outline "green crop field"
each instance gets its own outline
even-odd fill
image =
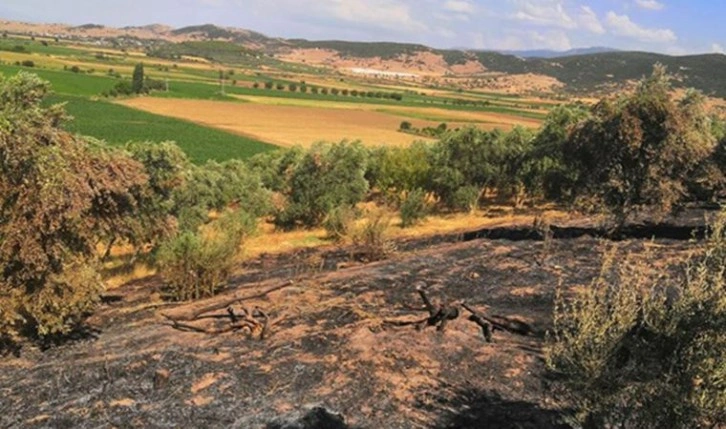
[[[515,108],[509,105],[491,102],[480,106],[456,104],[457,99],[452,98],[428,97],[417,95],[406,94],[401,102],[383,98],[324,94],[304,93],[299,91],[293,92],[283,88],[283,90],[226,86],[225,91],[228,95],[251,96],[258,96],[304,100],[313,100],[329,102],[341,102],[410,107],[432,107],[455,111],[473,111],[498,113],[534,119],[543,119],[546,115],[531,110]],[[155,92],[154,97],[171,98],[181,98],[234,101],[239,99],[220,95],[220,86],[216,84],[196,82],[169,81],[169,92]]]
[[[77,56],[92,56],[91,52],[60,45],[54,42],[51,42],[44,46],[40,41],[32,41],[28,39],[23,39],[9,38],[7,39],[0,39],[0,50],[5,51],[12,51],[22,53],[29,53],[64,56],[68,57]],[[22,51],[17,50],[17,47],[23,47]]]
[[[117,80],[111,77],[91,75],[80,73],[75,73],[68,71],[61,71],[5,65],[0,65],[0,72],[6,76],[13,75],[21,71],[35,74],[51,83],[54,92],[58,94],[63,94],[79,96],[98,96],[101,92],[110,90],[116,84]]]
[[[79,97],[55,95],[49,98],[50,103],[66,103],[66,110],[75,119],[66,124],[66,128],[74,132],[104,140],[113,145],[122,145],[130,141],[175,141],[194,163],[202,163],[208,160],[222,161],[235,158],[243,159],[265,151],[275,150],[275,146],[256,140],[214,129],[209,128],[185,121],[152,114],[104,101],[95,101]]]

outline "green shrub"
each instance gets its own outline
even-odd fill
[[[456,132],[448,133],[431,148],[431,173],[429,179],[428,189],[436,194],[445,206],[454,209],[468,209],[472,206],[469,202],[476,191],[477,196],[489,189],[495,189],[503,177],[506,164],[506,158],[510,149],[506,145],[505,141],[506,134],[498,130],[490,131],[483,131],[473,127],[469,127]],[[468,202],[461,197],[467,197]]]
[[[395,252],[395,244],[389,239],[388,234],[390,223],[390,218],[382,212],[377,212],[369,215],[367,219],[360,225],[356,225],[351,232],[351,240],[353,244],[353,256],[367,262],[371,262],[385,259]]]
[[[357,217],[356,209],[348,206],[341,206],[333,209],[329,212],[324,221],[323,225],[326,230],[329,239],[339,242],[343,241],[351,232]]]
[[[532,196],[543,197],[558,201],[569,201],[573,193],[573,185],[576,179],[577,172],[565,164],[564,156],[566,141],[571,132],[578,123],[587,119],[590,114],[584,105],[576,104],[557,106],[550,111],[542,126],[532,142],[532,148],[526,156],[529,167],[522,175],[528,194]]]
[[[118,82],[117,82],[112,90],[112,93],[115,93],[119,95],[129,95],[133,94],[133,90],[132,85],[130,81],[123,80]]]
[[[142,194],[137,197],[139,201],[139,227],[131,236],[127,237],[128,241],[139,248],[149,244],[155,247],[158,243],[174,233],[179,224],[175,217],[179,216],[175,199],[180,191],[185,187],[186,174],[191,165],[187,157],[181,149],[173,142],[154,143],[150,142],[134,142],[126,145],[126,150],[131,157],[142,164],[148,177],[148,185]]]
[[[211,210],[223,210],[230,206],[236,206],[253,216],[258,217],[271,213],[271,193],[265,189],[258,174],[250,169],[244,162],[237,160],[231,160],[221,163],[211,161],[201,166],[190,166],[185,172],[184,185],[178,189],[173,197],[175,204],[172,213],[176,214],[179,220],[179,226],[181,230],[195,230],[201,225],[208,221],[208,215]]]
[[[386,194],[398,196],[400,193],[426,187],[431,172],[430,155],[431,149],[430,145],[424,142],[415,142],[405,147],[385,147],[377,148],[371,151],[366,176],[372,186]]]
[[[198,232],[186,231],[161,245],[157,257],[157,266],[166,286],[169,298],[176,301],[188,301],[213,296],[226,282],[239,257],[241,243],[244,237],[252,232],[254,225],[253,218],[245,214],[230,212]]]
[[[479,205],[478,203],[481,195],[481,190],[474,186],[463,186],[455,191],[450,203],[451,208],[462,211],[475,211]]]
[[[157,79],[153,79],[147,76],[144,81],[144,92],[147,93],[153,91],[166,91],[166,82],[162,80]]]
[[[297,165],[304,156],[304,148],[297,146],[295,147],[262,153],[258,154],[247,160],[247,164],[254,173],[259,176],[263,186],[273,192],[288,193],[290,179]]]
[[[407,194],[400,207],[401,225],[404,228],[410,227],[415,225],[426,217],[428,213],[427,193],[421,189],[415,189]]]
[[[284,208],[276,213],[275,224],[283,228],[292,228],[298,225],[309,227],[321,225],[327,214],[334,208],[345,206],[352,207],[363,199],[368,189],[368,183],[365,176],[368,151],[359,143],[342,142],[335,144],[315,144],[295,166],[290,175],[289,187],[285,191],[287,202]]]
[[[661,269],[628,259],[620,263],[612,254],[607,257],[600,277],[587,289],[568,301],[559,294],[557,298],[550,344],[546,351],[547,363],[570,393],[584,427],[663,428],[714,428],[726,423],[726,261],[725,216],[721,215],[714,228],[704,254],[690,261],[685,275],[670,277]]]

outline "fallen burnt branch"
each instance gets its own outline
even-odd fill
[[[279,284],[268,288],[256,293],[252,293],[245,295],[236,294],[232,297],[218,302],[213,302],[199,308],[192,307],[187,313],[179,316],[173,317],[163,313],[162,316],[168,319],[172,319],[178,321],[193,321],[202,319],[208,313],[223,310],[233,305],[246,301],[263,298],[269,294],[291,286],[295,283],[291,279]],[[184,306],[179,306],[183,309]]]
[[[466,303],[462,303],[463,308],[467,310],[471,314],[468,319],[476,323],[483,329],[484,335],[487,341],[491,341],[491,334],[496,330],[500,330],[519,335],[527,336],[533,333],[533,330],[531,326],[524,322],[496,315],[490,316],[480,313]]]
[[[436,326],[438,331],[443,331],[449,321],[457,319],[460,314],[459,305],[470,313],[468,320],[478,325],[482,330],[483,335],[487,342],[491,342],[493,333],[498,330],[507,332],[518,335],[527,336],[535,333],[531,326],[524,322],[497,315],[489,316],[478,311],[464,302],[459,303],[457,302],[445,305],[436,304],[432,302],[425,290],[421,287],[416,287],[416,290],[424,304],[424,310],[430,314],[425,318],[414,320],[385,320],[384,325],[400,327],[413,326],[420,330],[428,326]]]
[[[213,335],[248,330],[250,336],[258,335],[259,340],[263,340],[267,337],[269,330],[269,315],[257,306],[252,312],[245,308],[242,308],[241,313],[236,312],[232,306],[226,308],[226,313],[220,314],[202,315],[190,321],[172,318],[167,315],[162,315],[169,323],[169,327],[185,332],[192,332]],[[205,326],[204,322],[209,320],[220,321],[229,320],[229,325],[219,326],[218,323],[213,326]]]
[[[440,305],[436,305],[431,301],[423,288],[417,286],[416,290],[424,303],[425,309],[429,314],[429,316],[420,320],[410,321],[402,321],[392,320],[384,321],[384,324],[395,326],[410,326],[414,325],[418,329],[422,329],[428,326],[436,326],[438,331],[444,331],[448,322],[459,317],[460,313],[458,306],[456,304]]]

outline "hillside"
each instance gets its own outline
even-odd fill
[[[606,48],[595,48],[557,53],[545,50],[501,53],[492,51],[440,50],[417,44],[387,42],[321,41],[273,38],[254,31],[206,24],[175,29],[159,24],[118,29],[92,24],[78,26],[33,24],[5,21],[2,27],[9,33],[63,38],[71,40],[122,43],[143,47],[154,57],[175,58],[185,55],[195,56],[222,63],[241,63],[268,58],[266,64],[276,66],[272,59],[315,66],[322,66],[338,71],[365,70],[369,72],[393,73],[405,78],[458,77],[480,77],[489,78],[503,75],[533,75],[557,79],[570,92],[614,91],[649,73],[655,63],[662,63],[678,76],[677,87],[694,87],[712,96],[726,97],[726,76],[719,72],[726,66],[726,56],[718,54],[675,56],[643,52],[612,51]]]
[[[642,52],[607,52],[587,55],[580,55],[549,59],[522,59],[500,54],[481,53],[477,55],[480,62],[490,70],[511,74],[531,73],[551,76],[564,83],[569,89],[581,91],[590,91],[605,85],[616,85],[639,79],[650,73],[654,63],[661,63],[667,66],[670,71],[678,76],[677,87],[694,87],[710,95],[722,97],[726,96],[726,78],[719,72],[726,64],[726,56],[718,54],[699,55],[678,57]]]
[[[393,260],[342,267],[349,249],[325,248],[263,256],[240,265],[229,289],[220,296],[198,303],[172,305],[159,301],[161,282],[157,276],[128,284],[104,297],[104,304],[73,343],[43,351],[27,348],[21,356],[0,361],[0,380],[6,412],[0,414],[1,427],[190,427],[271,428],[429,428],[433,429],[518,428],[570,429],[564,421],[571,405],[551,392],[542,352],[545,331],[551,327],[552,301],[558,287],[567,291],[589,284],[598,274],[603,243],[592,237],[557,239],[548,245],[521,234],[532,221],[523,218],[520,224],[492,230],[509,239],[476,238],[476,234],[456,233],[397,242],[399,253]],[[462,316],[448,323],[446,330],[431,327],[398,326],[419,319],[423,313],[416,287],[425,284],[432,298],[449,302],[467,302],[475,308],[524,322],[533,330],[526,336],[498,329],[489,343],[479,327]],[[264,340],[242,332],[211,335],[175,326],[168,320],[216,306],[235,297],[248,297],[228,308],[262,308],[272,318]],[[693,241],[657,239],[644,244],[636,239],[625,242],[617,254],[654,258],[646,247],[659,245],[666,269],[677,270],[676,262],[694,248]],[[314,407],[325,407],[349,424],[296,424],[292,422]],[[545,265],[536,263],[546,253]]]
[[[529,50],[503,50],[497,51],[503,54],[516,56],[524,58],[559,58],[573,56],[593,54],[612,52],[616,52],[620,50],[604,47],[593,47],[589,48],[579,48],[563,51],[545,50],[541,49]]]

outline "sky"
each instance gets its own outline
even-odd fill
[[[0,18],[36,22],[80,24],[92,23],[119,27],[160,23],[178,27],[208,23],[254,30],[273,37],[302,38],[313,40],[392,41],[419,43],[438,48],[458,48],[504,50],[548,49],[561,51],[575,48],[601,46],[627,50],[640,50],[678,55],[697,53],[723,52],[726,48],[726,2],[718,0],[384,0],[41,0],[3,0],[0,4]]]

